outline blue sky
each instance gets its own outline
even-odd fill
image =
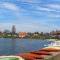
[[[21,31],[32,32],[36,32],[36,31],[40,32],[44,31],[42,32],[49,32],[53,30],[57,30],[58,29],[59,31],[60,27],[60,0],[0,0],[0,31],[2,31],[6,29],[12,30],[11,29],[12,25],[15,25],[16,27],[17,32]]]

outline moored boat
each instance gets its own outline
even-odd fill
[[[19,56],[25,59],[26,60],[32,60],[43,59],[43,60],[47,58],[49,59],[56,56],[60,53],[60,41],[53,41],[52,43],[47,45],[46,47],[42,48],[39,50],[34,51],[26,53],[19,53],[15,55],[18,56]]]
[[[25,59],[19,56],[0,56],[0,60],[25,60]]]
[[[41,55],[50,55],[52,54],[46,51],[41,51],[37,50],[39,51],[33,51],[30,53]]]
[[[24,58],[31,58],[40,59],[44,59],[44,56],[38,55],[39,54],[27,53],[19,53],[21,54],[17,54],[15,55],[20,56]]]
[[[40,51],[44,51],[55,52],[60,51],[60,41],[53,41],[52,43],[47,45],[48,46],[41,49],[40,50]]]

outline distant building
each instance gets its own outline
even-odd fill
[[[18,33],[19,37],[23,37],[22,38],[26,36],[27,36],[28,33],[26,32],[20,32]]]
[[[51,31],[49,34],[51,37],[60,38],[60,30],[55,30],[57,31]]]
[[[10,33],[10,31],[6,29],[5,31],[4,29],[4,33]]]
[[[53,31],[48,34],[52,35],[60,35],[60,30],[55,30],[57,31]]]
[[[14,24],[12,27],[12,33],[15,34],[16,33],[16,29]]]

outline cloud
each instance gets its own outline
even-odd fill
[[[55,18],[59,19],[57,18],[60,18],[60,15],[52,14],[50,14],[49,17]]]
[[[57,4],[51,3],[53,4],[45,4],[41,5],[43,4],[37,4],[39,5],[32,4],[33,8],[34,6],[37,11],[41,10],[39,11],[51,12],[60,12],[60,4],[55,3]]]
[[[0,3],[0,7],[3,8],[4,8],[17,12],[19,11],[19,9],[15,4],[7,2],[3,2],[5,3]]]
[[[41,7],[37,7],[38,10],[47,11],[55,11],[49,8]]]
[[[54,9],[60,9],[60,4],[48,4],[48,7]]]
[[[3,2],[1,3],[0,4],[0,8],[5,9],[7,9],[13,12],[13,14],[17,17],[17,21],[19,19],[19,15],[22,9],[19,8],[16,4],[8,2]]]
[[[58,28],[58,26],[56,26],[54,27],[54,26],[52,26],[53,24],[52,22],[50,26],[49,23],[46,22],[46,21],[54,21],[55,20],[55,18],[60,18],[60,14],[59,13],[57,13],[57,11],[60,11],[59,9],[60,9],[60,5],[59,4],[45,4],[44,2],[43,4],[42,3],[40,4],[40,0],[15,0],[19,2],[18,4],[19,6],[17,6],[17,4],[15,2],[13,3],[13,2],[2,2],[2,3],[0,3],[0,8],[7,9],[7,10],[11,10],[12,12],[15,13],[16,16],[17,16],[16,22],[12,22],[12,24],[8,24],[8,23],[5,24],[4,23],[0,24],[3,27],[1,29],[3,29],[4,30],[7,27],[9,30],[11,27],[9,28],[9,26],[13,25],[13,23],[16,23],[16,29],[17,29],[17,31],[31,31],[31,32],[38,31],[40,32],[40,31],[44,31],[44,32],[49,31]],[[27,2],[24,4],[24,2]],[[43,23],[42,25],[41,23]],[[22,3],[20,4],[20,3]],[[30,4],[32,4],[30,5]],[[20,9],[20,8],[22,8]],[[21,11],[21,10],[23,10]],[[40,16],[38,17],[38,16]],[[3,17],[3,18],[5,18]],[[52,19],[50,20],[50,19]],[[38,22],[40,22],[38,23]],[[8,25],[10,25],[8,26]],[[58,10],[57,9],[58,9]],[[7,16],[6,16],[7,17]],[[12,19],[11,19],[12,20]],[[56,24],[57,25],[57,24]],[[20,27],[20,28],[19,27]]]
[[[54,4],[49,4],[37,5],[33,5],[35,11],[34,11],[36,14],[37,15],[44,16],[44,15],[48,18],[55,18],[53,19],[58,18],[60,18],[60,13],[59,15],[60,11],[60,5],[58,4],[56,4],[52,3]],[[37,14],[37,13],[38,13],[39,14]],[[43,13],[43,14],[42,15],[42,13]]]
[[[32,3],[32,0],[16,0],[19,2],[28,3]]]

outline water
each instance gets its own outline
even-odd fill
[[[4,38],[0,38],[0,55],[9,55],[23,52],[29,52],[33,50],[37,50],[44,47],[44,45],[46,45],[52,42],[49,41],[47,40],[42,40],[36,39],[38,40],[34,39],[35,40],[29,39],[16,39]]]

